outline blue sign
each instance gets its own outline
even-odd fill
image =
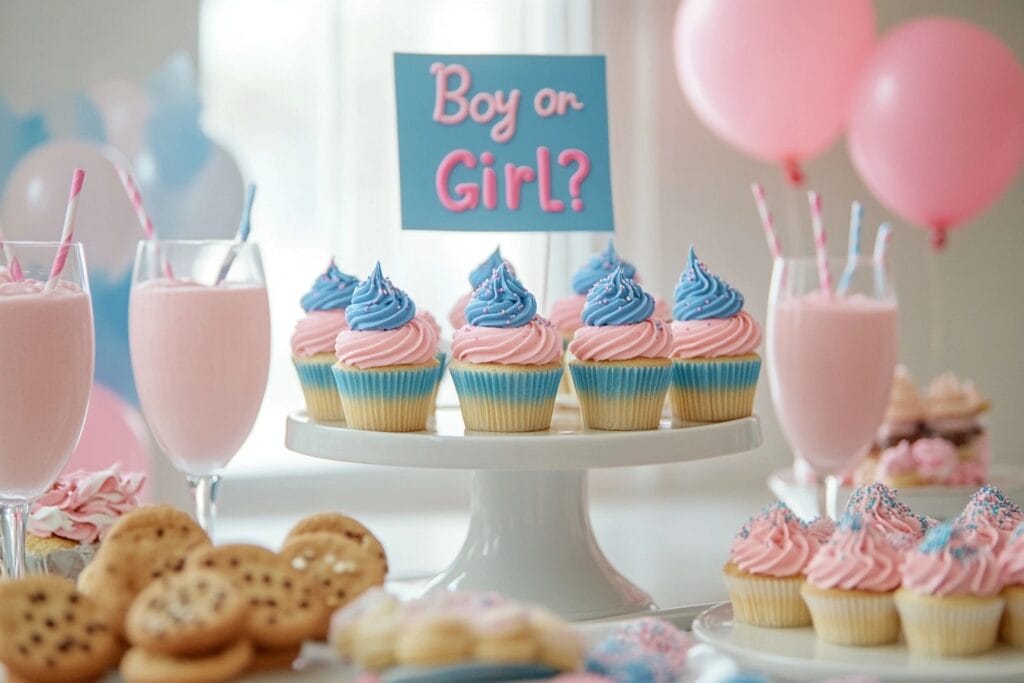
[[[498,231],[610,231],[614,229],[609,160],[605,60],[599,56],[446,55],[395,54],[395,74],[403,229],[415,230]]]

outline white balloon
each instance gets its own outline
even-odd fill
[[[53,141],[35,149],[20,160],[8,180],[3,196],[0,219],[9,240],[60,240],[72,175],[75,168],[82,168],[87,172],[79,201],[74,237],[83,243],[89,270],[102,270],[112,278],[123,275],[131,266],[138,241],[143,235],[134,211],[116,174],[116,166],[128,167],[128,163],[118,151],[108,146],[66,139]]]
[[[100,83],[89,88],[88,93],[104,122],[108,142],[129,158],[134,158],[140,150],[144,141],[145,125],[152,111],[152,105],[142,86],[120,79]]]

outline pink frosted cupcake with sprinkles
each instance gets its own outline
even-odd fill
[[[1021,522],[1024,522],[1024,511],[998,488],[990,485],[985,485],[972,496],[964,510],[956,519],[956,523],[972,541],[989,547],[997,554],[1002,550],[1011,535]]]
[[[878,645],[894,642],[899,636],[899,621],[892,596],[901,583],[900,566],[901,555],[890,543],[881,528],[867,521],[858,513],[844,515],[833,534],[811,559],[806,571],[806,583],[802,586],[801,594],[810,612],[817,636],[823,641],[841,645],[861,646]]]
[[[751,625],[767,627],[796,627],[810,625],[811,617],[800,593],[804,580],[804,572],[819,547],[818,541],[805,524],[782,503],[775,503],[765,508],[742,527],[732,543],[729,560],[723,569],[724,577],[736,620]]]
[[[1001,595],[1002,579],[996,556],[989,547],[975,543],[954,522],[945,522],[931,529],[918,547],[906,554],[901,566],[902,586],[895,595],[896,606],[899,613],[908,647],[912,655],[957,657],[981,654],[994,646],[1005,601]]]
[[[848,503],[845,512],[851,514],[857,514],[864,518],[865,522],[879,526],[890,542],[899,550],[905,550],[915,546],[920,542],[931,525],[927,518],[914,514],[908,506],[897,498],[896,491],[879,482],[856,488]]]

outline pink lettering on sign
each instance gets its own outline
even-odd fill
[[[519,104],[521,100],[521,90],[513,89],[507,94],[500,90],[491,93],[480,91],[467,98],[472,82],[471,74],[465,66],[456,64],[450,65],[436,62],[430,66],[430,73],[435,76],[435,99],[433,113],[433,120],[444,125],[456,125],[463,122],[467,117],[479,124],[488,124],[500,117],[492,127],[490,135],[495,142],[502,143],[509,141],[515,134]],[[448,103],[454,103],[455,109],[454,113],[448,113]],[[458,79],[452,88],[451,78]]]
[[[578,99],[576,93],[564,91],[556,91],[551,88],[541,88],[534,97],[534,110],[539,116],[546,118],[556,114],[561,116],[566,114],[569,109],[581,110],[585,107]]]
[[[457,165],[462,164],[471,169],[477,167],[477,159],[469,150],[457,149],[447,154],[438,166],[435,180],[437,195],[442,205],[448,210],[454,212],[461,212],[478,207],[480,191],[479,186],[475,183],[459,183],[454,188],[456,197],[452,197],[449,191],[449,180]]]
[[[481,203],[488,210],[497,209],[499,201],[499,175],[495,168],[496,158],[492,151],[483,151],[478,158],[470,151],[458,148],[446,155],[438,166],[435,177],[436,191],[439,201],[447,210],[458,213],[478,208]],[[517,210],[521,207],[523,185],[536,181],[538,185],[538,202],[541,210],[550,213],[559,213],[565,211],[565,201],[555,198],[552,180],[552,157],[550,149],[541,145],[536,152],[536,169],[507,162],[504,166],[504,186],[505,207],[511,210]],[[584,203],[581,198],[582,187],[590,173],[591,163],[588,154],[573,147],[561,151],[557,156],[557,163],[564,167],[576,166],[569,179],[568,188],[571,209],[576,212],[584,211]],[[461,182],[450,189],[452,173],[461,165],[474,170],[479,163],[482,167],[480,176],[481,182]]]

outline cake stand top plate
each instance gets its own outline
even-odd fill
[[[572,470],[662,464],[689,461],[753,450],[761,444],[760,424],[756,416],[715,424],[675,427],[665,418],[657,430],[618,432],[584,429],[577,410],[556,407],[551,429],[545,431],[513,434],[465,431],[459,410],[455,408],[438,408],[433,427],[422,432],[394,433],[355,430],[338,423],[318,423],[310,420],[304,411],[295,412],[287,418],[286,445],[291,451],[322,458],[351,463],[423,468],[491,470]]]

